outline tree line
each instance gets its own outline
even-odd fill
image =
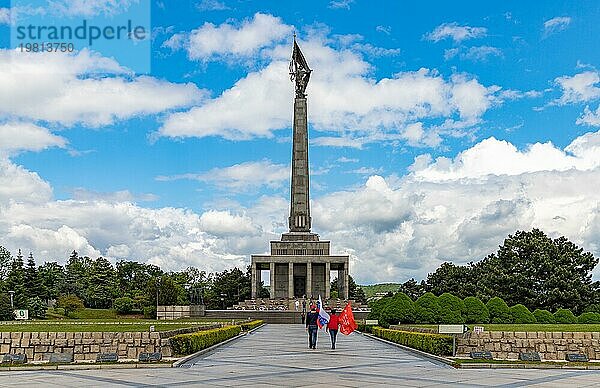
[[[402,284],[398,290],[414,300],[429,292],[437,296],[448,292],[461,299],[472,296],[487,301],[495,297],[502,298],[509,306],[524,305],[531,311],[538,310],[558,311],[560,309],[568,309],[579,315],[591,306],[600,306],[600,282],[592,280],[592,272],[598,263],[598,259],[564,237],[552,239],[539,229],[528,231],[518,231],[513,235],[508,236],[498,250],[478,262],[458,265],[448,262],[444,263],[419,283],[415,279],[411,279]]]

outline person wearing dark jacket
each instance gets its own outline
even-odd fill
[[[317,323],[318,319],[318,314],[316,310],[316,306],[311,304],[309,313],[306,316],[306,331],[308,332],[309,340],[309,349],[316,349],[318,327]]]

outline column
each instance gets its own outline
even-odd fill
[[[312,296],[312,267],[311,262],[307,262],[306,281],[306,298],[310,299]]]
[[[326,262],[325,265],[325,298],[326,300],[330,299],[330,262]]]
[[[256,300],[257,296],[257,288],[258,290],[257,283],[257,267],[256,269],[257,264],[253,262],[252,264],[251,262],[251,298]]]
[[[294,264],[295,263],[292,262],[288,263],[288,298],[291,299],[294,297],[294,274],[293,276],[294,268]]]
[[[275,299],[275,264],[274,262],[270,262],[270,297],[271,299]]]
[[[344,265],[344,279],[343,277],[344,285],[344,292],[345,296],[344,299],[349,299],[349,262],[345,262]]]

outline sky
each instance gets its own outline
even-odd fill
[[[289,202],[293,86],[288,73],[294,32],[313,74],[307,87],[313,231],[332,243],[332,253],[350,255],[352,276],[361,284],[422,279],[445,261],[462,264],[483,259],[515,231],[539,228],[552,237],[565,236],[597,257],[600,253],[600,47],[600,5],[597,1],[485,2],[335,0],[331,1],[159,0],[0,0],[0,244],[12,251],[32,252],[37,260],[65,262],[72,250],[88,256],[153,263],[171,271],[193,266],[212,272],[250,264],[250,255],[268,253],[268,242],[286,231]],[[15,28],[30,17],[47,23],[113,22],[148,17],[148,37],[126,47],[111,39],[77,47],[73,52],[23,53],[15,43]]]

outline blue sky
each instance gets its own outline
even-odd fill
[[[55,9],[47,7],[44,0],[34,2],[44,20],[118,20],[136,7],[151,6],[150,73],[138,72],[118,50],[86,48],[68,55],[58,53],[30,54],[11,51],[10,31],[32,12],[16,1],[0,1],[0,87],[0,214],[1,245],[33,251],[38,260],[65,260],[73,248],[91,256],[141,260],[176,270],[192,265],[214,271],[248,263],[250,254],[266,252],[267,242],[285,230],[289,191],[290,129],[293,88],[286,71],[294,32],[314,73],[308,88],[314,230],[333,242],[334,251],[351,254],[352,275],[363,283],[421,278],[444,261],[464,263],[484,257],[516,230],[540,227],[553,237],[564,235],[596,255],[600,254],[600,196],[594,186],[600,176],[600,57],[599,36],[600,5],[595,1],[551,2],[481,2],[310,1],[306,2],[201,0],[179,1],[54,1]]]

